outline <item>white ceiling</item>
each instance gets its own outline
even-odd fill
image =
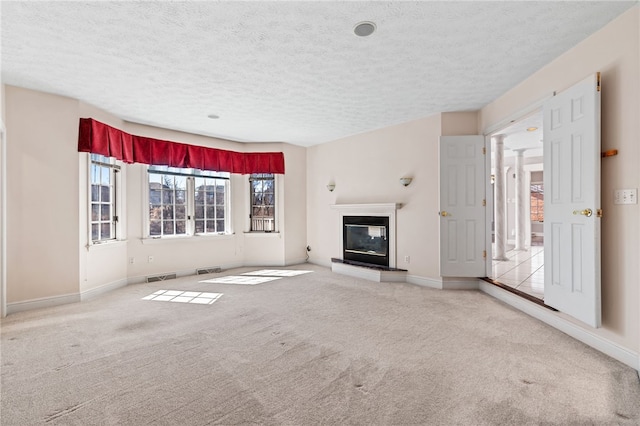
[[[2,78],[4,83],[77,98],[126,120],[233,140],[257,142],[279,141],[308,146],[444,112],[478,110],[638,2],[634,1],[572,2],[335,2],[331,1],[301,2],[266,1],[256,2],[1,2]],[[353,34],[354,24],[364,20],[376,22],[377,32],[364,39]],[[208,114],[220,115],[220,120],[208,119]]]

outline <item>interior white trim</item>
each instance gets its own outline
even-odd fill
[[[393,268],[397,268],[396,249],[396,211],[402,207],[402,203],[370,203],[368,204],[335,204],[330,206],[331,208],[339,211],[340,217],[339,221],[340,225],[340,251],[342,252],[344,245],[342,227],[344,216],[351,216],[355,215],[362,216],[389,216],[389,267]]]
[[[7,240],[6,236],[7,222],[7,183],[6,160],[7,156],[6,143],[6,131],[4,121],[0,119],[0,317],[5,317],[8,313],[6,289],[7,283]]]
[[[596,334],[589,330],[581,327],[563,318],[557,313],[547,309],[487,282],[483,280],[479,280],[479,289],[483,292],[555,328],[605,354],[635,369],[640,371],[640,354],[623,347],[616,343]]]
[[[97,287],[95,288],[83,291],[80,294],[80,301],[85,301],[93,299],[99,296],[114,290],[128,285],[128,281],[125,277],[124,279],[117,280]]]
[[[79,293],[70,294],[34,299],[11,303],[7,304],[7,314],[12,314],[25,311],[50,307],[72,303],[81,302],[81,297]]]

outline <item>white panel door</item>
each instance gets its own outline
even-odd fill
[[[600,103],[599,76],[595,74],[547,101],[544,106],[544,188],[545,282],[544,299],[545,303],[594,327],[601,326],[600,263],[600,238],[601,220],[598,213],[600,208]]]
[[[485,196],[485,163],[484,136],[441,136],[440,142],[440,275],[450,277],[486,277],[485,248],[486,205]]]

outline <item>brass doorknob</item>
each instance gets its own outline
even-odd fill
[[[451,214],[446,211],[441,211],[440,214],[440,216],[444,217],[451,216]]]
[[[592,212],[593,213],[591,209],[587,208],[588,209],[580,210],[574,210],[573,213],[575,215],[583,215],[588,217],[592,216]]]

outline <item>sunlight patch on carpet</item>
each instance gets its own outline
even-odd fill
[[[283,277],[275,277],[253,276],[227,276],[201,281],[199,283],[210,283],[225,284],[248,285],[255,285],[280,279]]]
[[[142,300],[167,301],[171,302],[186,303],[201,304],[208,305],[212,304],[222,296],[222,293],[197,292],[187,291],[165,290],[158,290],[152,294],[142,298]]]
[[[314,271],[302,270],[280,270],[264,269],[262,270],[249,272],[241,274],[247,276],[268,276],[287,277],[291,277],[309,273]]]

